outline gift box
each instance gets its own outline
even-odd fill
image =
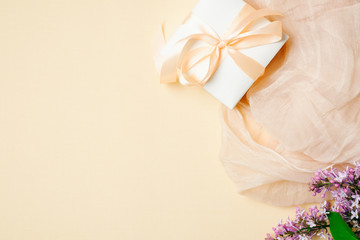
[[[265,68],[284,44],[289,37],[282,32],[281,21],[270,21],[264,16],[275,15],[281,15],[276,12],[268,9],[257,10],[241,0],[201,0],[182,24],[159,52],[158,63],[161,83],[179,82],[184,85],[199,85],[229,108],[233,108],[244,95],[254,82],[258,78],[263,74]]]

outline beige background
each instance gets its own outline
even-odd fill
[[[194,240],[205,239],[209,240],[262,239],[280,219],[294,214],[294,208],[280,208],[253,201],[237,194],[234,184],[229,180],[218,158],[220,144],[219,103],[199,88],[185,88],[177,85],[167,86],[159,84],[152,60],[151,39],[162,21],[166,19],[168,30],[172,32],[198,0],[51,0],[0,0],[0,240],[59,240],[117,239]]]

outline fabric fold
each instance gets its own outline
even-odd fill
[[[240,193],[271,204],[283,206],[307,203],[317,201],[308,190],[308,183],[315,170],[328,168],[334,166],[341,169],[359,159],[360,153],[360,11],[360,1],[345,0],[340,4],[333,0],[306,0],[302,2],[273,0],[250,0],[247,2],[257,8],[271,8],[283,13],[282,23],[284,29],[291,37],[282,49],[268,66],[264,75],[258,79],[245,96],[234,109],[230,110],[223,106],[221,109],[222,143],[220,158],[227,172],[236,185]]]

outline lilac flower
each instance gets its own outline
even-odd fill
[[[321,206],[320,211],[317,206],[315,206],[310,208],[306,211],[297,207],[296,210],[296,216],[294,220],[286,219],[288,220],[284,223],[281,221],[273,230],[276,236],[272,237],[269,233],[267,236],[266,240],[308,240],[315,236],[319,236],[322,237],[327,236],[327,239],[332,239],[327,229],[329,225],[326,213],[327,209],[323,210]],[[328,206],[327,204],[324,204],[324,208]]]
[[[312,191],[314,196],[320,194],[324,198],[327,193],[331,195],[333,202],[332,207],[326,200],[321,206],[319,210],[316,206],[310,208],[306,211],[296,207],[296,215],[294,220],[287,219],[285,223],[280,222],[273,230],[274,232],[274,236],[267,234],[266,240],[300,240],[311,239],[315,236],[329,240],[333,239],[328,229],[329,225],[327,214],[329,211],[338,212],[356,235],[360,238],[360,163],[355,161],[354,168],[347,167],[344,171],[339,171],[333,167],[329,170],[319,170],[315,172],[315,176],[311,180],[309,190]]]
[[[359,221],[360,205],[360,165],[358,162],[354,162],[355,168],[351,168],[347,167],[344,171],[339,171],[335,168],[333,168],[329,171],[319,170],[315,173],[315,177],[310,184],[310,189],[315,195],[322,192],[323,197],[325,192],[330,192],[330,193],[334,200],[334,204],[331,208],[332,211],[340,213],[344,220],[351,227],[355,234],[359,237],[360,235]]]

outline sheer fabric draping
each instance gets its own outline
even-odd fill
[[[220,158],[227,172],[236,185],[240,193],[271,204],[284,206],[312,202],[316,201],[308,190],[308,183],[316,169],[333,166],[343,168],[360,158],[360,0],[247,0],[248,3],[256,8],[271,8],[285,15],[281,19],[284,31],[291,37],[266,69],[265,74],[255,82],[246,95],[232,111],[222,105],[221,112],[222,134],[222,143]]]

